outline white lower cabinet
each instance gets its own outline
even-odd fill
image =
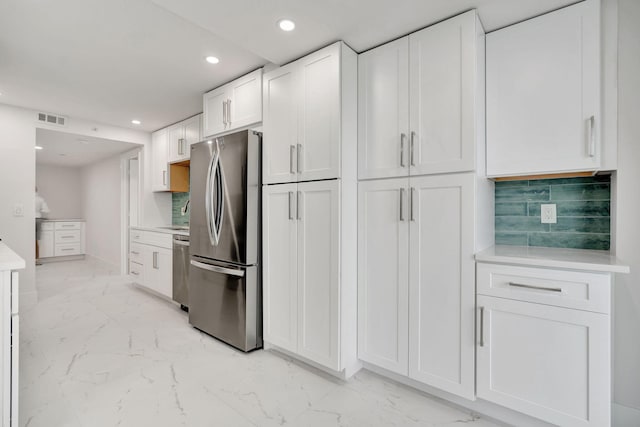
[[[608,307],[599,312],[571,308],[584,294],[574,292],[578,283],[583,290],[590,286],[609,293],[610,283],[602,280],[610,275],[557,270],[498,266],[478,263],[478,292],[506,292],[491,284],[501,285],[501,277],[511,269],[509,285],[512,293],[509,298],[481,295],[477,296],[478,315],[477,342],[477,397],[495,403],[556,425],[605,427],[611,425],[610,319]],[[554,283],[540,281],[543,276],[553,276],[555,272],[557,278]],[[546,297],[545,303],[530,302]]]
[[[264,186],[263,194],[264,272],[263,284],[264,292],[264,339],[266,343],[288,351],[306,360],[336,372],[350,368],[349,364],[356,360],[356,356],[346,354],[342,344],[345,334],[351,334],[349,338],[355,340],[355,313],[352,309],[347,315],[341,303],[349,291],[355,296],[355,287],[346,289],[355,278],[355,267],[346,266],[341,270],[341,262],[355,262],[355,239],[353,248],[345,245],[341,231],[341,180],[329,180],[303,183]],[[340,251],[345,251],[347,255],[342,259]]]
[[[468,399],[474,399],[474,340],[475,276],[473,255],[476,247],[475,232],[475,173],[433,176],[375,181],[360,181],[359,186],[359,273],[358,278],[359,356],[361,360]]]
[[[173,295],[172,279],[173,275],[172,267],[173,263],[172,240],[172,235],[168,234],[144,230],[131,230],[130,237],[129,266],[129,273],[131,278],[134,282],[171,299]]]
[[[19,275],[18,271],[4,270],[0,272],[0,331],[2,344],[0,350],[0,381],[2,385],[0,389],[0,426],[5,427],[16,427],[20,426],[18,417],[19,397],[19,301]]]
[[[46,258],[72,256],[81,255],[85,255],[85,225],[84,221],[45,221],[42,222],[42,229],[39,244],[39,254],[40,258]]]

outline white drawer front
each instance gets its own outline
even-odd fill
[[[143,248],[140,244],[132,243],[131,242],[130,248],[129,259],[132,261],[137,263],[141,265],[143,264]]]
[[[138,263],[131,261],[130,260],[129,267],[129,273],[134,282],[139,284],[143,284],[143,279],[144,269],[142,265]]]
[[[81,250],[80,243],[72,243],[70,244],[59,244],[55,246],[55,256],[64,256],[77,255],[81,254]]]
[[[163,233],[159,232],[146,231],[143,239],[141,243],[165,248],[172,249],[172,244],[173,238],[172,234]]]
[[[545,268],[534,268],[478,263],[477,268],[477,293],[486,295],[590,311],[609,314],[610,310],[611,281],[609,274],[568,271]]]
[[[68,231],[64,230],[57,230],[55,233],[55,244],[62,244],[75,243],[80,242],[81,234],[81,230],[72,230]]]
[[[81,222],[55,222],[55,230],[80,230],[81,228]]]
[[[41,230],[46,231],[50,231],[54,230],[54,223],[49,221],[43,221],[41,225]]]
[[[130,241],[137,242],[144,240],[144,231],[140,230],[130,230]]]

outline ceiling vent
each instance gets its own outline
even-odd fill
[[[39,112],[37,115],[37,121],[51,125],[66,126],[67,118],[62,116],[55,115],[47,113],[43,113]]]

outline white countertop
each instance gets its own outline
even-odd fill
[[[630,268],[608,251],[555,248],[497,245],[475,254],[476,261],[483,262],[544,267],[558,268],[598,272],[623,273],[630,273]]]
[[[189,236],[189,229],[171,229],[170,226],[131,226],[130,229],[136,230],[149,231],[168,234],[176,235]]]
[[[25,261],[20,257],[4,243],[0,241],[0,271],[24,269],[26,265]]]
[[[85,222],[87,221],[83,219],[73,218],[64,219],[66,218],[59,219],[43,218],[42,218],[43,222]]]

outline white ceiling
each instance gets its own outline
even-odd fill
[[[68,167],[81,167],[104,160],[108,158],[141,146],[136,144],[94,137],[90,137],[40,128],[36,130],[36,145],[43,147],[43,150],[36,150],[36,164],[44,164]]]
[[[134,118],[143,121],[139,128],[152,131],[200,112],[202,93],[269,62],[282,64],[332,42],[341,39],[360,52],[471,8],[477,8],[485,29],[489,31],[574,2],[574,0],[212,0],[1,0],[0,8],[0,102],[126,127],[136,127],[129,122]],[[298,27],[291,33],[284,33],[276,27],[276,21],[284,16],[293,19]],[[202,59],[208,55],[218,56],[221,62],[216,65],[207,64]]]

